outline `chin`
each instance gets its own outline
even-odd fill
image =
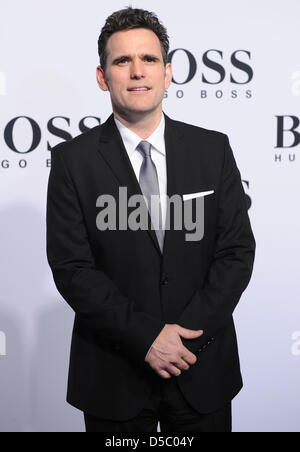
[[[150,113],[156,110],[157,110],[158,106],[156,105],[157,106],[135,105],[130,108],[127,109],[127,111],[133,114],[137,114]]]

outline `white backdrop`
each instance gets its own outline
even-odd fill
[[[228,134],[252,206],[249,212],[257,243],[257,254],[252,280],[235,312],[244,387],[233,403],[233,431],[300,431],[300,293],[299,289],[300,223],[299,204],[300,182],[299,110],[300,93],[299,28],[300,0],[249,0],[175,1],[139,0],[131,5],[155,11],[169,30],[171,51],[178,49],[173,56],[174,80],[164,104],[164,111],[173,118]],[[90,116],[105,120],[111,112],[109,96],[98,89],[95,79],[95,69],[98,63],[97,39],[106,17],[126,5],[123,1],[37,0],[1,0],[0,29],[0,364],[0,431],[84,431],[82,414],[65,403],[65,396],[73,313],[57,292],[46,260],[45,225],[46,194],[50,153],[47,148],[67,137],[52,130],[48,122],[55,117],[51,124],[73,136],[80,134],[78,124],[82,118]],[[188,83],[189,63],[187,51],[197,66],[196,73]],[[277,131],[281,120],[283,116],[283,147],[277,147]],[[88,128],[97,125],[97,120],[90,118],[84,122]],[[219,65],[213,69],[205,57]],[[295,132],[288,131],[294,123]],[[243,64],[234,61],[232,55]]]

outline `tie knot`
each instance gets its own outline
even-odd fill
[[[145,141],[141,141],[138,146],[137,149],[142,153],[143,157],[151,157],[151,144],[149,142]]]

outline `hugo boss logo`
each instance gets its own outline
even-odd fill
[[[194,55],[187,49],[180,48],[174,50],[169,53],[168,60],[173,65],[173,84],[182,85],[189,83],[196,76],[197,72],[200,72],[201,82],[207,84],[214,85],[222,83],[225,80],[227,72],[230,83],[240,85],[244,85],[250,83],[253,78],[254,74],[253,70],[250,64],[251,60],[251,52],[247,50],[236,50],[226,59],[222,50],[214,49],[207,50],[200,58],[201,66]],[[176,73],[178,69],[176,63],[176,55],[180,52],[185,55],[185,63],[187,70],[187,76],[185,80],[180,82],[176,77]],[[233,68],[237,69],[236,74],[233,73]],[[206,71],[206,69],[210,69],[210,71]]]
[[[229,82],[233,88],[229,92],[229,98],[236,99],[242,97],[247,99],[251,99],[253,94],[251,89],[241,89],[240,87],[249,85],[254,76],[254,71],[252,67],[252,56],[249,50],[240,49],[233,51],[229,54],[219,49],[209,49],[199,56],[184,48],[179,48],[171,51],[168,56],[168,61],[172,64],[173,74],[172,83],[183,88],[176,90],[176,97],[182,99],[185,95],[184,89],[191,81],[198,82],[201,87],[199,91],[199,99],[203,100],[212,98],[221,99],[228,96],[228,92],[223,88],[222,90],[222,84]],[[166,90],[165,98],[170,97],[170,92]]]
[[[70,130],[74,126],[74,122],[69,117],[63,116],[55,116],[49,119],[45,126],[38,123],[38,121],[28,116],[18,116],[8,121],[3,130],[4,143],[7,151],[12,152],[12,155],[22,155],[22,159],[18,161],[7,158],[1,160],[1,153],[0,156],[0,168],[7,169],[13,166],[21,168],[27,168],[30,162],[29,156],[41,146],[45,150],[50,151],[55,145],[51,137],[55,137],[65,141],[71,140],[75,136],[81,133],[84,133],[101,123],[101,118],[94,116],[87,116],[80,119],[76,125],[76,132],[72,134]],[[51,159],[46,158],[46,167],[51,167]],[[46,135],[44,141],[44,135]],[[3,150],[1,145],[1,151]]]
[[[19,116],[9,121],[4,130],[4,140],[9,149],[17,153],[23,154],[27,154],[35,150],[40,144],[42,137],[41,128],[37,121],[32,118],[25,116]],[[67,141],[73,138],[71,134],[67,130],[70,125],[70,118],[61,116],[55,116],[48,121],[47,126],[48,132],[54,136]],[[22,121],[22,132],[30,135],[30,143],[28,148],[23,149],[15,144],[15,137],[18,132],[18,127]],[[96,120],[96,124],[92,126],[98,125],[102,122],[99,117],[88,116],[81,119],[78,124],[79,132],[83,133],[87,131],[92,127],[86,127],[85,121],[90,118]],[[49,141],[47,141],[47,150],[51,150],[53,146],[51,146]],[[56,125],[58,119],[66,128]]]
[[[275,149],[277,149],[274,160],[275,163],[280,163],[285,161],[290,162],[296,162],[296,150],[299,149],[300,139],[300,118],[295,115],[275,115],[276,121],[276,144]]]

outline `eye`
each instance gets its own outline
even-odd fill
[[[150,56],[145,56],[145,61],[150,62],[154,62],[156,59],[154,57]]]
[[[128,60],[128,58],[126,57],[122,57],[124,58],[120,58],[117,62],[117,64],[122,64],[127,62]]]

